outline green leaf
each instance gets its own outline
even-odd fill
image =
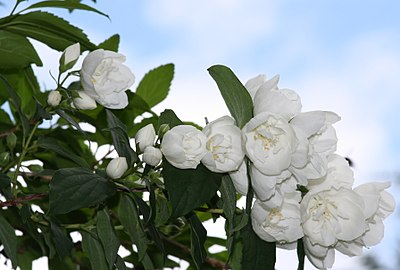
[[[115,266],[116,264],[116,269],[119,270],[125,270],[127,269],[125,263],[123,259],[122,259],[118,254],[116,263]]]
[[[51,228],[51,233],[54,245],[58,254],[60,259],[64,258],[65,257],[70,256],[72,248],[73,248],[73,243],[71,239],[67,235],[64,229],[63,229],[56,223],[52,221],[50,222]]]
[[[38,146],[53,151],[59,155],[72,161],[77,165],[82,167],[89,168],[90,168],[89,164],[81,157],[75,154],[68,149],[70,148],[65,147],[58,142],[58,140],[54,139],[54,138],[41,136],[38,140]]]
[[[187,218],[190,224],[191,232],[191,254],[194,261],[196,265],[197,269],[202,269],[202,265],[207,255],[204,245],[206,240],[207,234],[207,232],[202,224],[202,223],[194,213],[195,212],[190,212],[192,213],[188,214]]]
[[[110,220],[110,216],[106,209],[104,209],[97,212],[97,233],[104,250],[104,254],[106,258],[108,264],[109,270],[111,270],[117,258],[117,254],[120,244],[118,239],[115,234],[114,229],[112,225]]]
[[[2,30],[0,30],[0,58],[1,60],[0,65],[0,69],[16,69],[28,67],[32,64],[36,64],[38,66],[42,66],[42,63],[32,44],[28,40],[28,39],[22,36]]]
[[[135,245],[137,245],[139,257],[139,260],[142,261],[147,254],[147,249],[149,242],[144,231],[144,228],[139,216],[136,205],[132,198],[127,195],[122,195],[119,206],[118,211],[118,215],[122,225],[124,226],[124,230],[128,233]]]
[[[172,217],[177,217],[185,215],[194,209],[209,201],[216,194],[221,182],[221,174],[214,173],[208,170],[205,166],[200,163],[196,169],[187,169],[183,170],[174,167],[165,160],[163,162],[163,169],[162,173],[164,178],[166,188],[168,192],[170,201],[172,205],[173,209]]]
[[[1,173],[0,174],[0,189],[1,189],[5,188],[10,187],[11,181],[10,177],[8,175]]]
[[[275,270],[276,250],[276,246],[275,242],[271,243],[263,240],[258,237],[252,228],[251,221],[249,221],[246,227],[242,228],[241,235],[243,243],[242,269],[263,270]]]
[[[48,12],[35,11],[30,13],[16,15],[9,19],[9,22],[2,28],[4,30],[35,39],[58,51],[62,51],[67,47],[75,43],[79,42],[82,50],[94,50],[98,47],[89,41],[89,40],[82,30],[72,25],[67,21]]]
[[[304,270],[305,262],[305,251],[302,237],[301,239],[298,239],[297,244],[297,253],[299,264],[297,269],[300,270]]]
[[[174,64],[167,64],[158,67],[148,72],[144,77],[140,83],[137,88],[136,93],[144,99],[151,108],[156,105],[166,98],[168,94],[169,90],[174,74]]]
[[[158,130],[162,124],[168,124],[170,128],[172,128],[178,125],[182,125],[183,123],[176,115],[173,110],[167,109],[160,114],[158,125]]]
[[[214,65],[208,69],[210,74],[216,82],[223,98],[232,116],[236,121],[239,128],[242,128],[252,117],[253,106],[251,96],[243,85],[235,75],[228,67],[221,65]]]
[[[3,216],[4,215],[0,215],[0,244],[3,245],[5,252],[8,257],[12,262],[13,267],[16,268],[18,264],[17,261],[17,237],[16,237],[14,229],[7,221]]]
[[[128,164],[133,164],[137,159],[137,155],[130,146],[129,138],[126,129],[126,127],[110,110],[106,109],[108,127],[111,133],[113,141],[113,144],[117,152],[120,157],[126,157]]]
[[[57,108],[56,112],[61,118],[65,120],[73,126],[83,134],[86,134],[81,128],[78,122],[73,118],[67,114],[64,110],[58,109]]]
[[[95,174],[90,170],[83,168],[70,168],[66,169],[61,169],[56,171],[50,183],[49,198],[49,214],[55,215],[60,214],[64,214],[80,208],[89,207],[103,201],[114,194],[116,190],[116,188],[114,184],[106,179]]]
[[[108,18],[110,17],[106,14],[94,8],[84,4],[78,2],[64,1],[41,1],[43,2],[36,3],[26,8],[25,10],[37,8],[62,8],[70,10],[82,10],[91,11],[97,13],[106,17]]]
[[[98,45],[98,48],[101,48],[105,50],[109,50],[111,51],[118,52],[119,45],[120,41],[120,36],[117,34],[115,34],[103,42]]]
[[[88,255],[90,263],[92,267],[92,269],[101,270],[108,270],[109,268],[104,254],[102,245],[99,240],[95,235],[96,234],[92,231],[91,233],[85,231],[81,231],[82,239],[82,248],[84,252]]]

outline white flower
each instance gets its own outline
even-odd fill
[[[285,119],[276,114],[266,112],[257,115],[250,120],[244,127],[243,130],[245,142],[245,152],[247,156],[258,170],[264,174],[269,175],[279,175],[291,165],[292,159],[292,155],[297,149],[298,145],[298,141],[292,128]]]
[[[92,110],[96,108],[97,106],[96,101],[85,93],[84,91],[77,91],[79,97],[73,98],[73,106],[78,109],[85,110]]]
[[[155,166],[159,164],[162,158],[162,154],[161,150],[152,146],[147,146],[144,151],[143,154],[143,161],[148,164],[152,166]]]
[[[300,113],[302,105],[300,98],[295,91],[287,89],[280,89],[276,86],[279,80],[279,77],[275,76],[275,77],[261,85],[256,92],[253,99],[254,107],[254,115],[256,115],[264,112],[268,112],[277,114],[283,117],[284,119],[289,120],[299,113]]]
[[[81,83],[85,92],[106,108],[117,109],[125,108],[128,104],[128,99],[125,91],[134,83],[135,77],[128,67],[123,64],[125,60],[125,56],[121,54],[101,49],[97,49],[87,55],[83,62],[81,72]]]
[[[268,80],[266,79],[266,75],[259,75],[251,79],[246,82],[245,87],[254,101],[254,98],[257,92],[262,85],[264,87],[262,88],[267,88],[273,90],[274,88],[274,90],[278,89],[277,85],[279,81],[279,75],[276,75],[272,78]]]
[[[172,164],[175,167],[182,169],[196,168],[202,159],[207,153],[206,146],[207,138],[201,131],[190,125],[180,125],[172,128],[164,135],[161,146],[161,150],[168,162]]]
[[[207,138],[206,148],[207,146],[207,152],[201,161],[209,170],[220,173],[233,171],[237,170],[243,161],[244,156],[244,152],[242,148],[242,142],[241,131],[238,127],[234,125],[234,119],[228,116],[224,116],[214,121],[207,124],[203,131]]]
[[[281,205],[277,207],[271,207],[267,204],[259,200],[256,200],[251,211],[252,225],[254,232],[262,239],[269,242],[277,242],[280,244],[288,244],[296,241],[303,236],[303,232],[300,221],[300,203],[301,196],[300,192],[295,192],[293,193],[286,193]]]
[[[68,46],[63,52],[61,59],[63,60],[61,64],[65,66],[72,66],[76,62],[80,55],[80,45],[79,43],[75,43],[75,44]]]
[[[119,157],[112,160],[111,160],[106,169],[106,172],[109,177],[113,179],[117,179],[121,177],[127,170],[128,169],[128,165],[127,161],[125,157]]]
[[[323,177],[327,172],[327,157],[336,151],[337,139],[335,129],[331,125],[340,120],[340,117],[336,114],[332,112],[318,111],[313,111],[297,114],[290,122],[290,123],[295,131],[298,138],[304,138],[308,141],[309,147],[306,159],[310,161],[305,164],[296,164],[291,171],[295,174],[298,180],[301,185],[307,185],[307,179],[314,179]]]
[[[50,92],[49,91],[47,102],[50,106],[55,107],[59,105],[62,98],[62,96],[59,91],[55,90]]]
[[[154,128],[152,124],[149,124],[138,130],[135,136],[135,143],[138,144],[139,148],[140,151],[144,151],[146,147],[155,145],[154,144],[154,142],[156,137],[156,133]]]
[[[239,167],[239,169],[235,171],[229,173],[229,175],[236,190],[236,191],[242,195],[246,195],[248,191],[248,182],[247,167],[246,160],[243,160],[243,161]]]
[[[305,237],[303,239],[303,243],[306,255],[309,260],[315,267],[319,269],[323,269],[332,268],[333,265],[335,260],[335,249],[331,247],[328,247],[322,246],[318,244],[314,244],[310,242],[309,238]]]

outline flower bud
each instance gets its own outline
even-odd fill
[[[10,133],[7,137],[6,139],[7,145],[10,150],[13,150],[15,148],[17,140],[17,136],[13,133]]]
[[[109,177],[113,179],[117,179],[121,177],[127,170],[128,169],[128,165],[127,161],[125,157],[119,157],[112,160],[111,160],[106,169],[106,172]]]
[[[73,98],[73,107],[83,110],[92,110],[96,108],[97,106],[96,101],[88,95],[82,91],[77,91],[79,97]]]
[[[48,95],[47,103],[51,106],[54,107],[58,106],[60,104],[62,97],[62,96],[59,91],[55,90],[53,91],[51,91]]]
[[[170,130],[170,128],[169,124],[164,124],[160,125],[158,132],[159,139],[160,138],[162,138],[164,134]]]
[[[136,133],[135,138],[136,144],[140,145],[139,146],[139,150],[143,152],[147,146],[153,146],[156,136],[155,130],[152,124],[148,124],[148,125],[142,128]]]
[[[7,164],[9,162],[10,158],[10,154],[7,152],[2,152],[4,153],[0,153],[0,166],[3,165]]]
[[[143,156],[143,161],[149,165],[154,166],[158,165],[160,162],[162,158],[162,154],[161,150],[152,146],[147,146],[144,151]]]
[[[74,43],[76,44],[71,45],[64,50],[60,59],[60,72],[62,73],[71,68],[77,61],[80,55],[80,44],[78,43]]]

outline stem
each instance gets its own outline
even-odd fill
[[[21,164],[25,157],[28,151],[29,145],[37,128],[38,127],[40,122],[36,122],[27,140],[23,139],[23,145],[22,143],[23,150],[19,158],[14,176],[12,180],[13,187],[12,188],[12,194],[16,197],[17,188],[16,190],[17,184],[17,178],[19,174],[19,169],[20,171]]]
[[[12,16],[20,2],[17,0],[9,16]]]

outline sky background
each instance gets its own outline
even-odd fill
[[[175,75],[169,95],[165,101],[156,107],[156,111],[160,112],[167,108],[173,109],[181,119],[193,121],[204,126],[204,117],[213,120],[228,113],[215,83],[207,72],[207,68],[215,64],[223,64],[230,67],[243,83],[259,74],[266,74],[269,78],[280,73],[279,87],[295,90],[302,99],[303,111],[318,110],[332,110],[343,118],[336,126],[338,137],[338,153],[351,158],[355,165],[356,185],[369,181],[392,181],[390,192],[399,198],[400,152],[400,1],[317,1],[208,0],[197,1],[171,0],[132,1],[128,0],[98,0],[95,7],[109,15],[111,20],[93,13],[79,11],[71,14],[57,10],[51,10],[83,29],[94,43],[99,43],[117,32],[121,35],[120,52],[127,56],[127,64],[135,74],[137,79],[136,86],[146,72],[162,64],[175,63]],[[388,266],[396,269],[396,248],[400,240],[397,230],[399,217],[396,211],[386,222],[386,236],[380,245],[369,250]],[[58,59],[60,54],[39,43],[35,43],[46,66],[37,70],[41,83],[48,88],[54,87],[48,74],[49,70],[56,72]],[[277,269],[294,269],[297,262],[295,251],[288,253],[278,253]],[[357,259],[338,256],[333,269],[362,269],[356,265]],[[11,8],[6,6],[0,8],[0,15],[4,16]],[[209,234],[220,234],[218,229],[212,229]]]

